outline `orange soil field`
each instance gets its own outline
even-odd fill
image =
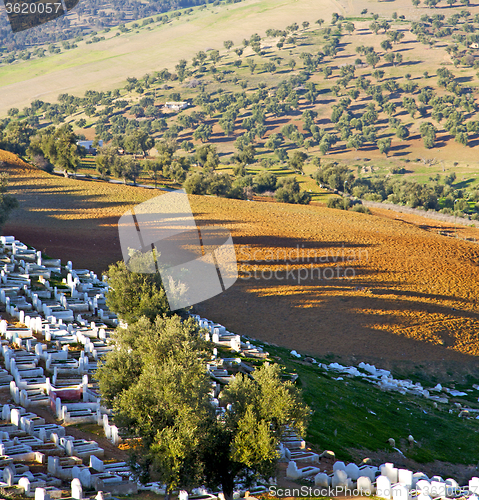
[[[399,365],[443,372],[464,367],[472,370],[479,352],[479,311],[478,307],[479,259],[479,244],[439,235],[438,230],[455,231],[445,223],[385,210],[375,210],[371,216],[325,208],[317,205],[304,206],[231,200],[211,197],[190,196],[191,205],[199,224],[219,224],[229,229],[233,235],[241,276],[234,286],[221,295],[194,306],[198,313],[224,324],[232,331],[316,355],[334,354],[341,361],[373,361],[384,367]],[[19,199],[20,207],[12,215],[4,230],[4,234],[11,234],[54,257],[72,260],[75,268],[86,267],[102,273],[110,263],[122,259],[116,225],[119,217],[132,205],[157,195],[157,191],[92,181],[74,180],[50,175],[24,164],[11,154],[0,152],[0,160],[7,160],[13,194]],[[458,226],[458,234],[479,239],[479,230]],[[302,281],[298,284],[299,268]]]

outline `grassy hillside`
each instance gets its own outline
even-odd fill
[[[454,403],[473,408],[477,407],[477,401],[471,388],[475,380],[471,376],[456,381],[456,388],[471,392],[467,397],[453,398],[446,404],[433,402],[421,397],[381,391],[367,382],[357,378],[341,377],[336,373],[323,371],[310,362],[295,359],[284,349],[266,344],[265,349],[273,356],[279,358],[287,373],[296,373],[306,401],[313,411],[307,437],[315,451],[333,450],[338,460],[359,462],[368,456],[377,465],[388,461],[393,462],[395,466],[424,472],[430,476],[437,474],[447,477],[454,477],[462,485],[473,475],[478,456],[476,440],[470,438],[477,432],[479,424],[474,418],[457,418],[461,410]],[[429,387],[435,386],[438,378],[426,376],[419,369],[413,380]],[[400,453],[389,444],[389,438],[393,438]],[[408,443],[408,435],[414,436],[415,443]],[[320,360],[329,364],[331,357]]]
[[[314,20],[321,16],[329,16],[337,8],[333,0],[298,0],[294,2],[287,0],[246,0],[240,3],[223,4],[213,7],[211,3],[203,10],[195,8],[190,15],[181,17],[165,25],[160,22],[116,36],[120,31],[116,28],[107,33],[99,33],[106,38],[97,44],[86,45],[86,40],[78,43],[79,47],[40,59],[0,66],[0,115],[5,114],[8,108],[26,106],[34,99],[54,101],[61,92],[80,94],[89,89],[100,90],[111,89],[125,81],[126,76],[141,77],[145,74],[166,67],[172,70],[179,59],[191,57],[195,52],[209,48],[222,49],[223,41],[229,38],[240,40],[256,32],[263,34],[269,26],[281,26],[294,21]]]

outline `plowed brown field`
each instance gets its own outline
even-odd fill
[[[414,216],[377,209],[372,216],[329,209],[319,206],[302,206],[220,199],[212,197],[190,196],[190,202],[200,224],[220,224],[232,231],[242,276],[231,289],[195,307],[199,313],[224,324],[232,331],[317,355],[334,354],[348,362],[353,356],[358,360],[373,361],[385,366],[398,363],[440,370],[463,366],[473,367],[479,353],[479,320],[478,297],[479,273],[479,244],[439,235],[438,230],[455,231],[447,224]],[[20,201],[20,207],[11,217],[4,231],[44,251],[53,257],[72,260],[75,267],[86,267],[101,272],[121,257],[116,224],[120,216],[132,205],[157,195],[156,191],[92,181],[73,180],[47,174],[24,164],[8,153],[0,153],[0,160],[6,160],[11,178],[12,191]],[[459,235],[479,238],[479,230],[457,226]]]

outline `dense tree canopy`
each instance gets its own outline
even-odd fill
[[[203,484],[214,489],[221,487],[227,498],[232,498],[234,481],[240,479],[249,484],[260,478],[267,479],[275,474],[279,456],[277,450],[280,440],[289,427],[304,432],[309,410],[301,401],[300,394],[292,383],[281,381],[279,365],[266,365],[254,371],[253,378],[239,374],[221,393],[221,404],[227,409],[219,414],[210,401],[210,381],[204,367],[211,354],[208,344],[204,341],[196,323],[191,318],[183,322],[177,315],[166,319],[158,316],[153,323],[144,317],[126,329],[119,328],[114,337],[115,349],[108,354],[104,364],[97,372],[103,400],[115,410],[115,422],[131,435],[142,437],[142,445],[133,456],[134,468],[139,477],[145,480],[155,478],[167,484],[169,490],[180,487],[189,488]]]

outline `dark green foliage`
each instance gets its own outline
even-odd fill
[[[229,407],[219,418],[210,402],[210,381],[204,366],[212,356],[194,321],[190,319],[182,322],[178,316],[166,319],[159,317],[152,323],[144,317],[126,329],[118,328],[114,338],[116,348],[106,356],[106,362],[96,371],[104,402],[114,409],[116,423],[133,435],[142,437],[142,448],[134,452],[134,473],[145,482],[153,475],[166,484],[169,491],[179,488],[190,488],[202,483],[214,490],[221,486],[227,500],[232,498],[234,481],[240,479],[248,486],[259,479],[266,479],[275,474],[278,460],[277,447],[288,428],[294,428],[303,433],[309,417],[309,409],[302,403],[300,394],[292,382],[281,382],[281,370],[278,365],[268,364],[255,370],[252,378],[238,374],[222,392],[222,402]]]
[[[253,179],[253,184],[254,188],[257,193],[262,193],[266,191],[275,191],[277,184],[277,176],[270,172],[263,172],[256,175]]]
[[[17,154],[24,155],[30,143],[30,139],[35,132],[33,128],[26,123],[14,120],[9,122],[5,127],[0,123],[0,148]]]
[[[305,191],[300,191],[300,187],[298,182],[293,178],[289,177],[280,179],[278,183],[277,182],[278,187],[275,194],[275,199],[279,202],[285,203],[304,204],[308,204],[311,200],[311,194]]]
[[[41,155],[57,168],[69,171],[76,172],[80,163],[81,153],[79,146],[77,146],[77,137],[73,132],[70,124],[66,124],[56,128],[52,126],[38,132],[31,140],[27,152],[32,157]]]
[[[129,323],[133,323],[143,316],[147,317],[150,321],[154,321],[157,316],[166,316],[171,315],[166,295],[164,291],[159,273],[151,274],[130,271],[124,262],[122,261],[110,266],[108,270],[108,283],[111,288],[107,296],[107,306],[113,311],[122,319]],[[131,255],[131,265],[135,265],[135,255]]]

